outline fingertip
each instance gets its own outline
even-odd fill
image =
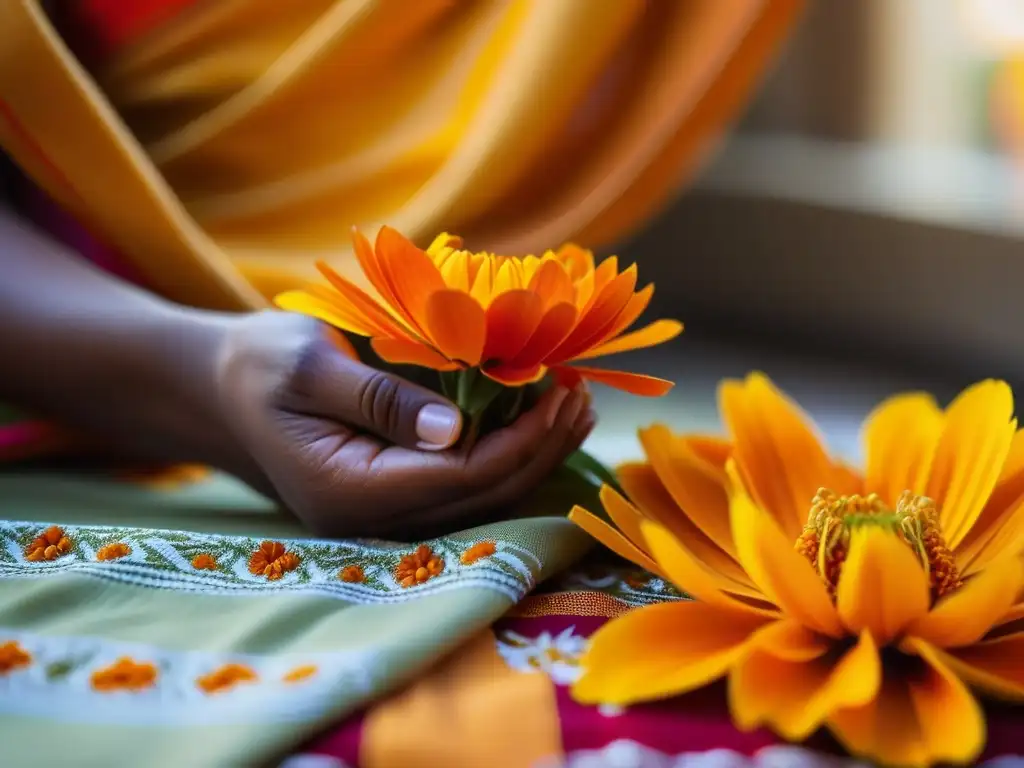
[[[421,408],[416,417],[416,435],[419,440],[417,447],[422,450],[431,451],[439,451],[447,449],[454,445],[459,438],[462,427],[462,414],[456,407],[437,403],[429,403]]]

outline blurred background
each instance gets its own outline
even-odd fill
[[[644,233],[618,250],[640,260],[644,275],[658,283],[658,312],[685,319],[688,333],[655,366],[678,380],[676,423],[710,427],[715,421],[713,394],[715,379],[761,367],[810,408],[839,450],[856,456],[859,420],[878,399],[901,388],[929,388],[944,400],[970,381],[990,377],[1008,378],[1018,389],[1024,384],[1024,2],[1020,0],[819,0],[813,3],[740,124],[715,152],[694,185]],[[620,428],[599,432],[595,449],[610,459],[637,452],[620,430],[638,418],[635,404]],[[648,420],[665,419],[664,411],[652,403]]]

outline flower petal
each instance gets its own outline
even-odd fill
[[[426,301],[423,316],[426,328],[439,351],[450,360],[459,361],[471,367],[479,364],[484,347],[487,328],[485,312],[475,299],[463,292],[450,289],[435,291]]]
[[[397,313],[398,301],[385,277],[376,253],[373,247],[357,227],[352,227],[351,231],[354,250],[362,272],[383,300]],[[326,264],[320,262],[317,267],[327,276],[324,268]]]
[[[385,225],[378,233],[375,248],[379,264],[385,280],[397,302],[396,308],[410,325],[425,336],[427,327],[426,306],[430,296],[446,288],[444,281],[437,267],[428,255],[395,230]]]
[[[616,319],[631,297],[636,283],[637,271],[635,265],[631,267],[611,280],[600,292],[589,308],[585,310],[573,331],[549,357],[550,362],[562,362],[570,360],[585,351],[602,337],[614,324]]]
[[[599,492],[599,498],[605,510],[612,521],[625,536],[639,548],[650,555],[641,527],[644,517],[640,510],[608,485],[603,485]]]
[[[928,579],[919,561],[909,546],[893,532],[874,526],[855,527],[851,532],[849,547],[836,590],[836,602],[839,615],[847,628],[855,634],[868,629],[880,645],[884,645],[896,637],[912,623],[924,617],[929,608],[930,594]]]
[[[583,378],[636,395],[650,397],[661,397],[668,393],[674,386],[674,382],[655,377],[621,371],[575,366],[568,367]]]
[[[428,346],[418,342],[384,337],[371,339],[371,346],[377,355],[382,359],[393,364],[410,364],[441,371],[457,370],[459,366]]]
[[[573,303],[574,295],[571,278],[561,263],[553,259],[547,259],[542,262],[528,284],[528,290],[534,293],[541,299],[545,310],[559,303]]]
[[[832,640],[810,630],[799,622],[789,619],[781,619],[759,630],[751,646],[761,652],[786,661],[806,661],[818,658],[828,652],[833,645]]]
[[[543,300],[537,295],[527,290],[513,290],[497,296],[486,310],[486,342],[483,353],[483,360],[509,363],[516,358],[537,330],[544,316]]]
[[[658,320],[643,328],[631,333],[617,337],[588,351],[576,356],[573,360],[585,360],[655,346],[673,339],[683,331],[683,324],[674,320]]]
[[[380,328],[366,318],[348,307],[321,299],[304,290],[291,290],[275,296],[274,302],[280,309],[312,317],[334,327],[367,337],[381,334]]]
[[[568,516],[569,520],[577,525],[606,547],[616,554],[659,576],[665,576],[656,562],[625,536],[607,523],[578,505],[573,507]]]
[[[928,613],[910,624],[907,629],[908,634],[922,638],[932,644],[942,648],[959,647],[972,644],[978,641],[1011,610],[1024,583],[1024,566],[1016,556],[1009,556],[988,567],[978,575],[970,579],[959,589],[943,599]]]
[[[346,301],[354,311],[360,313],[382,330],[384,335],[396,338],[405,338],[412,339],[414,335],[410,328],[384,308],[373,298],[352,283],[335,272],[324,262],[318,262],[316,266],[321,273],[339,294],[337,301]]]
[[[785,738],[791,740],[803,740],[816,730],[838,709],[863,706],[875,699],[881,684],[881,665],[877,648],[869,632],[864,632],[856,645],[840,657],[832,654],[822,655],[810,660],[789,661],[755,650],[746,657],[738,661],[729,678],[729,698],[731,714],[740,730],[751,730],[767,724]]]
[[[877,493],[892,509],[905,489],[917,495],[924,494],[935,453],[943,427],[944,418],[933,397],[922,393],[912,393],[891,398],[882,403],[865,421],[864,438],[866,456],[865,487],[868,491]]]
[[[592,636],[590,647],[582,659],[583,675],[572,689],[573,696],[580,702],[590,704],[604,703],[622,705],[669,697],[699,688],[721,677],[743,654],[754,632],[765,624],[765,620],[693,601],[654,604],[637,609],[606,623]]]
[[[970,685],[995,697],[1024,704],[1024,631],[984,641],[966,647],[938,652],[951,669]]]
[[[727,381],[719,389],[720,411],[733,439],[733,456],[747,489],[761,508],[771,513],[784,533],[795,541],[801,532],[813,498],[820,487],[827,487],[841,494],[856,490],[849,487],[851,479],[832,463],[811,426],[810,420],[797,406],[778,391],[765,375],[754,373],[743,382]]]
[[[740,489],[733,494],[730,503],[731,525],[741,565],[764,594],[788,616],[821,633],[833,637],[842,637],[845,633],[824,584],[807,560],[800,556],[794,548],[794,541],[788,539],[779,529],[770,515],[756,507],[747,494]]]
[[[1012,418],[1014,405],[1012,391],[1004,382],[989,380],[975,385],[963,391],[947,409],[945,426],[937,448],[926,494],[934,500],[941,511],[941,525],[950,549],[956,550],[978,518],[996,485],[1009,452],[1016,425]]]
[[[577,319],[577,309],[570,303],[561,303],[553,306],[546,311],[536,330],[510,365],[519,368],[530,368],[544,363],[552,352],[566,337],[571,331]]]
[[[900,664],[885,666],[880,694],[867,705],[838,710],[829,719],[830,727],[842,744],[853,754],[891,765],[923,766],[947,762],[959,764],[974,761],[985,743],[985,724],[981,708],[966,687],[924,642],[904,643],[908,650],[917,653],[918,657],[905,657]]]
[[[485,376],[509,387],[518,387],[538,382],[546,375],[547,369],[541,365],[537,365],[531,368],[517,368],[509,366],[495,366],[483,369]]]

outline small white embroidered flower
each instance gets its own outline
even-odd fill
[[[587,644],[587,638],[576,634],[574,625],[556,635],[545,632],[531,639],[510,631],[502,632],[498,638],[498,650],[505,662],[514,669],[525,672],[540,671],[547,675],[558,685],[570,685],[578,679],[581,673],[579,663]]]

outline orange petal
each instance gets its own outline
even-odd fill
[[[384,226],[378,233],[375,249],[381,270],[397,302],[396,308],[410,325],[425,335],[427,326],[426,315],[426,305],[430,296],[446,287],[439,270],[430,257],[394,229]]]
[[[654,292],[654,284],[649,284],[640,291],[633,294],[617,317],[614,323],[602,337],[596,340],[593,346],[600,346],[617,336],[630,327],[640,316],[649,304]]]
[[[686,447],[714,468],[724,473],[726,464],[732,456],[732,444],[729,440],[705,435],[682,435],[679,439]]]
[[[661,569],[648,555],[613,527],[583,508],[575,505],[569,514],[568,519],[577,525],[606,547],[620,556],[657,575],[663,576]]]
[[[563,266],[557,260],[547,259],[540,264],[528,283],[528,290],[534,293],[541,299],[545,310],[550,307],[560,303],[571,303],[574,297],[571,279]]]
[[[434,293],[427,300],[424,313],[425,326],[439,351],[448,359],[461,362],[471,367],[480,363],[485,343],[486,325],[486,314],[474,298],[460,291],[445,289]]]
[[[922,638],[932,644],[942,648],[959,647],[972,644],[978,641],[1011,610],[1024,583],[1024,566],[1016,556],[1009,556],[988,567],[978,575],[967,581],[961,588],[944,598],[926,615],[911,623],[907,629],[908,634]]]
[[[363,315],[371,322],[382,329],[384,335],[400,338],[414,338],[410,328],[394,318],[387,310],[379,305],[377,301],[346,279],[337,274],[324,262],[318,262],[316,266],[321,273],[339,294],[339,300],[347,302],[355,311]]]
[[[371,340],[371,345],[375,352],[381,359],[394,364],[410,364],[441,371],[457,370],[459,366],[428,346],[418,342],[382,337]]]
[[[751,646],[764,653],[786,661],[807,661],[816,659],[828,652],[833,645],[832,640],[810,630],[800,623],[790,619],[781,619],[759,630]]]
[[[949,651],[937,651],[945,663],[968,684],[995,697],[1009,700],[1018,703],[1024,702],[1024,633],[1015,633]]]
[[[593,277],[595,266],[592,252],[571,243],[567,243],[558,249],[554,255],[557,260],[564,265],[572,280],[576,281],[588,276]]]
[[[941,511],[941,522],[948,546],[955,551],[976,521],[996,485],[1009,452],[1015,431],[1016,422],[1011,420],[1013,412],[1013,396],[1010,387],[1003,382],[989,380],[979,383],[963,391],[947,409],[945,426],[937,448],[926,494],[934,500]]]
[[[621,371],[575,366],[570,368],[584,379],[593,381],[636,395],[650,397],[661,397],[668,393],[674,386],[674,382],[655,377]]]
[[[497,296],[486,310],[486,342],[483,353],[483,360],[510,363],[520,353],[536,331],[544,316],[542,299],[538,295],[526,290],[513,290]]]
[[[825,452],[809,418],[792,402],[779,392],[765,375],[754,373],[743,382],[726,381],[719,388],[720,411],[733,441],[733,456],[748,491],[761,508],[771,513],[786,536],[795,540],[802,530],[812,499],[822,485],[842,494],[856,490],[849,487],[851,478],[836,467]]]
[[[484,374],[495,381],[510,387],[517,387],[538,382],[546,375],[547,369],[541,365],[537,365],[531,368],[517,368],[509,366],[494,366],[483,370]]]
[[[665,425],[654,425],[646,429],[639,430],[638,436],[646,456],[658,477],[675,502],[692,522],[714,543],[733,558],[737,557],[730,527],[729,500],[723,483],[726,479],[724,474],[710,467],[690,450],[685,442],[676,439]]]
[[[363,336],[381,335],[381,329],[366,318],[347,307],[320,299],[305,290],[294,290],[282,293],[275,297],[274,302],[280,309],[316,318],[329,325]]]
[[[821,656],[811,660],[789,661],[756,650],[738,662],[729,679],[729,698],[731,714],[740,730],[752,730],[763,725],[770,726],[786,739],[802,741],[815,731],[838,709],[863,706],[876,698],[881,682],[881,664],[877,648],[870,634],[865,631],[857,644],[838,659],[831,655]]]
[[[755,631],[765,624],[765,620],[697,602],[681,601],[642,607],[610,621],[596,632],[582,661],[583,675],[571,690],[575,699],[586,704],[602,703],[623,705],[673,696],[699,688],[721,677],[745,652],[747,644]]]
[[[752,500],[741,490],[737,490],[730,501],[731,526],[741,565],[764,594],[787,615],[815,631],[834,637],[842,637],[845,633],[824,584],[807,560],[800,556],[794,548],[794,541],[781,532],[771,516],[756,507]]]
[[[384,301],[397,312],[398,300],[384,275],[376,252],[364,235],[354,226],[351,231],[354,250],[361,269],[371,284]],[[323,268],[327,265],[321,262],[317,264],[323,274],[327,275]]]
[[[590,307],[585,310],[573,331],[549,357],[549,361],[567,361],[582,353],[599,340],[614,324],[616,319],[633,294],[637,272],[635,265],[616,277],[602,289]]]
[[[677,321],[671,320],[658,320],[644,328],[628,334],[621,336],[576,356],[573,360],[583,360],[650,347],[669,341],[683,332],[683,325]]]
[[[981,709],[969,691],[937,654],[924,643],[904,643],[908,650],[919,655],[902,658],[901,663],[885,667],[881,689],[876,699],[861,707],[852,707],[837,711],[829,719],[829,726],[846,749],[855,755],[890,765],[923,766],[947,762],[959,764],[970,762],[980,753],[985,741],[985,726]]]
[[[544,363],[552,352],[566,337],[571,331],[577,319],[577,310],[571,303],[561,303],[553,306],[545,312],[540,324],[525,345],[510,365],[519,368],[530,368]]]
[[[599,498],[605,510],[612,521],[627,538],[646,553],[650,554],[644,538],[641,526],[644,518],[640,511],[611,487],[604,484],[599,491]]]
[[[864,434],[866,456],[865,489],[877,493],[890,507],[894,507],[904,489],[916,494],[924,494],[934,456],[943,427],[944,417],[932,397],[926,394],[912,393],[891,398],[882,403],[866,420]]]

